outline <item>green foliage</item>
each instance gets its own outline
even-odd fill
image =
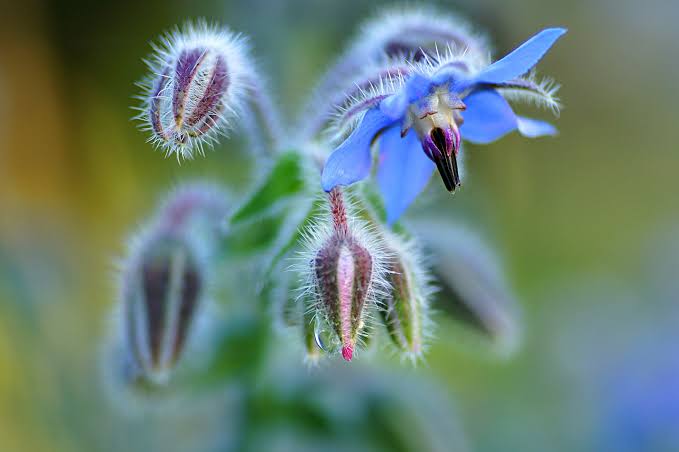
[[[272,168],[268,174],[248,198],[232,216],[229,223],[233,226],[250,222],[265,215],[278,203],[298,196],[311,187],[307,187],[302,157],[297,151],[288,151],[279,155]]]
[[[270,171],[229,219],[223,242],[223,255],[230,259],[248,257],[264,253],[272,258],[267,267],[268,271],[297,243],[304,226],[319,209],[319,203],[315,201],[316,195],[315,187],[308,182],[315,179],[303,161],[304,156],[295,151],[288,151],[279,155]]]

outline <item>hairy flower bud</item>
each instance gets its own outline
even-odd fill
[[[169,233],[161,233],[144,238],[139,249],[124,271],[122,292],[123,312],[123,331],[131,359],[139,376],[152,383],[163,383],[167,381],[171,371],[181,356],[191,330],[195,315],[201,301],[205,287],[205,272],[196,247],[183,236]]]
[[[314,269],[320,298],[326,310],[334,330],[342,342],[342,356],[349,362],[352,358],[358,334],[363,325],[362,315],[372,272],[372,258],[367,250],[350,237],[335,236],[318,252],[314,264]]]
[[[428,278],[422,267],[417,251],[412,243],[403,241],[398,237],[389,235],[389,243],[391,259],[387,267],[386,277],[389,287],[380,310],[383,320],[393,344],[403,353],[404,357],[414,360],[421,357],[430,326],[428,300],[431,291]]]
[[[366,310],[375,305],[374,295],[384,284],[384,275],[383,252],[378,241],[355,220],[349,217],[345,206],[342,193],[337,189],[329,194],[330,219],[311,226],[308,231],[307,244],[308,251],[304,256],[308,293],[312,295],[310,310],[312,323],[308,321],[310,328],[313,324],[313,336],[317,347],[329,352],[340,349],[344,360],[351,361],[357,346],[366,332]],[[307,340],[310,343],[312,328],[308,329]]]
[[[252,76],[242,39],[227,30],[200,24],[196,26],[188,25],[181,31],[176,31],[163,39],[149,65],[153,75],[143,85],[145,91],[142,97],[144,102],[140,118],[153,134],[151,140],[170,153],[175,153],[189,159],[195,149],[202,150],[202,144],[214,141],[217,136],[224,133],[229,118],[240,110],[245,90]]]
[[[363,104],[373,104],[390,94],[394,85],[399,86],[403,78],[409,75],[419,64],[438,60],[446,49],[456,49],[469,55],[470,59],[487,59],[489,52],[485,37],[478,34],[463,20],[446,12],[431,8],[398,6],[394,8],[381,9],[379,14],[365,22],[343,55],[331,66],[314,91],[300,121],[300,136],[311,137],[318,133],[329,122],[338,136],[347,131],[342,126],[352,122],[347,120]]]
[[[414,61],[435,57],[440,49],[452,46],[472,52],[485,52],[488,46],[484,37],[477,34],[467,25],[465,21],[446,12],[431,8],[399,6],[391,9],[384,10],[370,20],[364,23],[358,35],[354,40],[353,51],[357,53],[362,52],[366,60],[370,58],[377,59],[385,54],[392,57],[408,57]]]

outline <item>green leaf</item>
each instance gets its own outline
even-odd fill
[[[253,255],[262,252],[274,244],[286,220],[286,214],[285,209],[280,208],[264,217],[259,218],[256,222],[248,223],[243,223],[231,226],[224,236],[221,247],[224,254],[231,257],[240,257]]]
[[[236,212],[232,215],[222,241],[221,252],[224,259],[241,258],[262,255],[267,256],[262,268],[263,274],[267,276],[276,265],[298,242],[304,228],[310,220],[319,210],[321,203],[316,199],[320,188],[319,175],[312,172],[313,170],[305,164],[303,155],[294,151],[289,151],[280,155],[269,173]]]
[[[294,151],[289,151],[280,155],[269,174],[243,205],[231,216],[230,223],[233,225],[251,220],[263,215],[284,199],[296,196],[305,190],[306,186],[305,179],[305,168],[303,167],[302,156]]]

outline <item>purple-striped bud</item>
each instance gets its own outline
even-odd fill
[[[242,40],[227,30],[222,30],[202,24],[198,26],[189,26],[166,37],[149,65],[153,75],[145,85],[144,103],[141,118],[152,133],[152,140],[170,153],[176,153],[186,158],[191,157],[194,149],[202,150],[202,145],[213,141],[226,130],[228,118],[240,110],[243,95],[250,77],[247,66],[247,58]]]
[[[319,251],[315,258],[314,269],[319,296],[330,322],[342,345],[342,355],[347,362],[352,359],[358,335],[363,326],[363,311],[372,275],[372,258],[369,252],[351,237],[344,237],[336,235]]]
[[[171,233],[160,233],[145,238],[136,253],[124,269],[122,293],[123,309],[123,332],[130,357],[134,364],[136,374],[151,383],[164,383],[168,380],[170,373],[180,358],[191,333],[193,323],[202,298],[206,283],[205,273],[197,247],[183,236]]]
[[[366,311],[375,306],[375,295],[384,285],[384,260],[381,242],[377,239],[356,220],[351,217],[344,204],[343,195],[339,189],[334,189],[329,194],[329,217],[307,229],[307,251],[302,257],[302,266],[300,270],[304,273],[310,304],[305,322],[308,324],[306,332],[307,344],[311,345],[312,332],[317,347],[328,352],[341,351],[343,358],[348,361],[352,360],[358,345],[363,345],[362,338],[367,334]]]

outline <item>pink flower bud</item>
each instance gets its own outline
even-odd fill
[[[346,237],[334,235],[324,247],[319,250],[314,262],[314,269],[318,294],[330,322],[342,345],[342,355],[346,361],[351,361],[359,332],[363,326],[363,311],[372,275],[372,258],[369,252],[350,236]]]
[[[383,253],[380,240],[376,238],[353,218],[344,203],[343,196],[338,188],[329,193],[329,217],[311,227],[308,231],[308,254],[303,255],[303,260],[306,264],[303,270],[307,275],[308,292],[311,296],[310,314],[313,321],[314,338],[317,346],[328,352],[339,351],[346,361],[351,361],[362,338],[366,333],[366,312],[375,306],[375,296],[385,284],[384,277]],[[306,336],[310,340],[312,331],[310,327]],[[310,325],[312,321],[304,321]]]

